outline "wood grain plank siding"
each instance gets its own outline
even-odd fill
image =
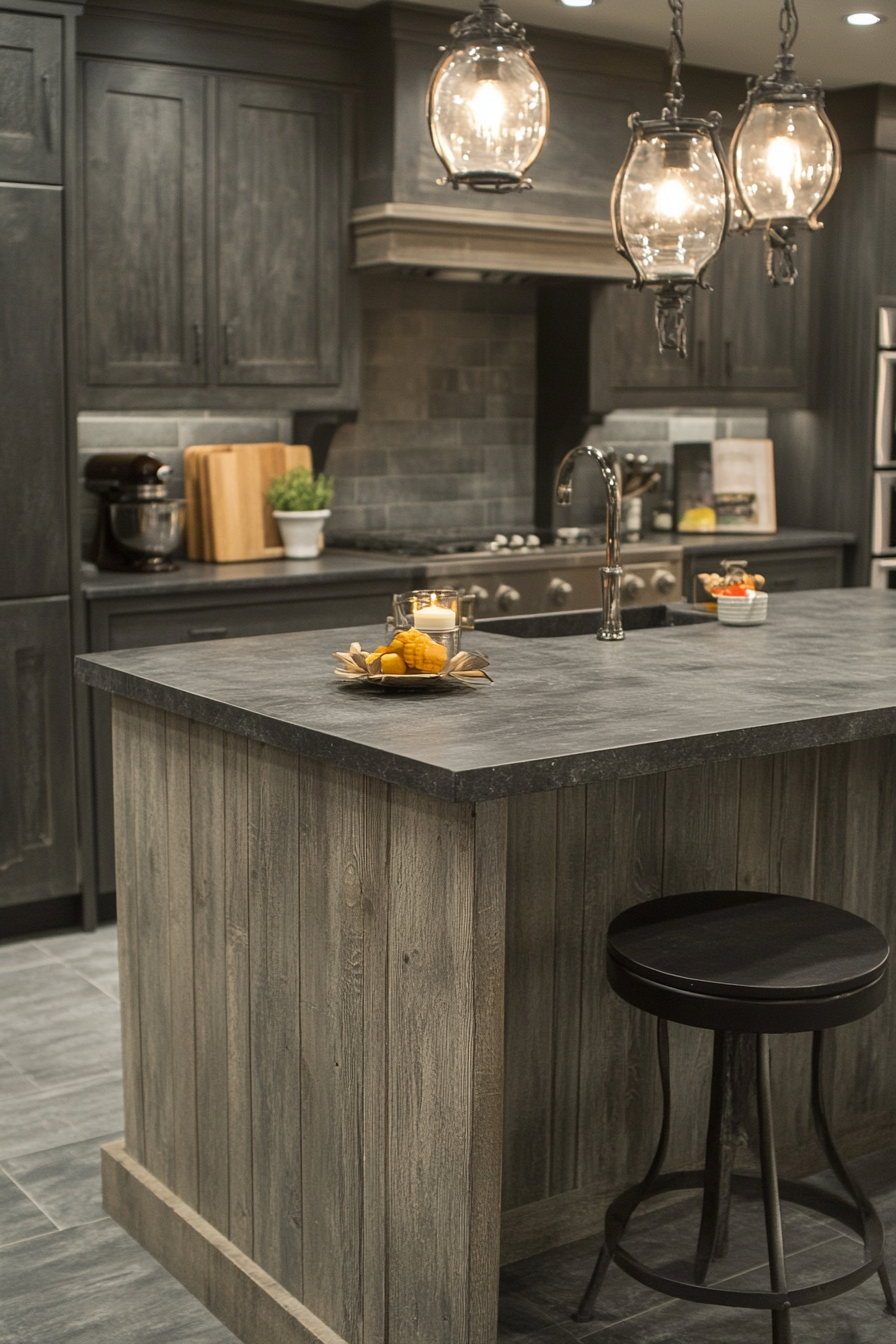
[[[470,1306],[469,1335],[470,1344],[492,1344],[497,1333],[503,1131],[504,1054],[503,1041],[504,1009],[507,800],[498,800],[476,804],[475,813],[475,903],[473,936],[474,1030],[474,1089],[472,1113],[470,1238],[469,1257]]]
[[[172,1190],[192,1207],[199,1210],[199,1168],[196,1079],[196,1025],[193,954],[194,942],[193,919],[190,721],[169,713],[166,717],[166,760],[167,794],[169,937],[172,1036],[171,1041],[171,1065],[174,1118],[174,1166]]]
[[[131,766],[146,710],[135,702],[115,697],[112,703],[113,738],[113,773],[118,939],[120,983],[125,1141],[127,1152],[141,1164],[146,1163],[143,1100],[143,1076],[140,1019],[140,989],[136,815],[140,807],[140,799],[132,785]]]
[[[190,799],[193,839],[194,990],[196,1021],[196,1083],[199,1148],[199,1213],[225,1234],[229,1231],[229,1180],[227,1000],[224,811],[224,734],[219,730],[193,721],[190,726]]]
[[[303,1299],[303,1237],[302,1220],[299,869],[299,758],[275,748],[251,741],[248,748],[249,842],[249,939],[251,974],[250,1038],[252,1086],[254,1259],[296,1298]]]
[[[246,739],[224,734],[224,820],[223,831],[227,1061],[227,1095],[229,1187],[229,1239],[248,1256],[254,1256],[253,1211],[250,1001],[248,791],[248,744]]]
[[[364,921],[364,878],[368,864],[367,847],[372,843],[385,850],[385,827],[378,836],[368,833],[365,804],[368,782],[362,776],[302,757],[300,797],[302,1124],[304,1302],[351,1344],[360,1344],[362,1329],[361,1225],[363,1197],[362,1137]]]
[[[556,810],[557,831],[555,865],[553,1004],[553,1064],[549,1169],[549,1195],[573,1188],[576,1183],[578,1152],[578,1109],[581,1053],[583,923],[586,828],[586,787],[580,787],[558,791]]]
[[[385,1344],[387,1328],[386,1320],[388,1231],[388,1162],[389,1054],[388,1050],[389,1002],[389,847],[391,802],[389,785],[366,779],[367,842],[365,846],[365,868],[362,874],[364,957],[362,1020],[363,1077],[361,1129],[363,1184],[361,1239],[362,1247],[363,1344]]]
[[[691,891],[735,889],[737,878],[737,850],[740,761],[730,760],[669,772],[666,776],[665,803],[665,851],[663,893],[670,894]]]
[[[545,1198],[550,1194],[551,1134],[554,1046],[555,893],[556,885],[557,795],[555,791],[510,798],[508,804],[505,1011],[505,1078],[503,1207],[511,1208]]]
[[[391,790],[390,832],[389,1045],[388,1339],[397,1341],[425,1340],[429,1344],[465,1344],[469,1337],[470,1293],[470,1199],[475,1016],[472,968],[475,897],[475,820],[472,808],[395,788]]]
[[[173,1027],[170,972],[170,938],[166,714],[148,707],[141,709],[139,725],[131,718],[136,730],[130,736],[130,759],[126,769],[131,773],[135,758],[140,764],[140,790],[133,821],[136,884],[140,1001],[140,1020],[145,1138],[145,1166],[169,1188],[175,1179],[174,1099],[171,1048]]]

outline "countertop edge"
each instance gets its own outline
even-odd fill
[[[306,754],[330,764],[452,802],[475,803],[598,782],[667,772],[719,761],[763,756],[896,734],[896,706],[733,728],[730,732],[697,734],[560,757],[546,757],[525,762],[525,788],[519,788],[520,761],[456,771],[304,727],[104,665],[101,655],[86,655],[75,658],[75,677],[95,689],[150,705],[287,751]]]

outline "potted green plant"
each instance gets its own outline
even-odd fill
[[[326,519],[330,516],[330,508],[335,488],[334,481],[322,473],[315,477],[312,471],[305,467],[297,467],[271,481],[267,496],[283,540],[285,555],[289,558],[315,558],[323,548],[323,530]]]

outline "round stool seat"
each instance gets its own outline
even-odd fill
[[[886,991],[888,944],[881,932],[867,921],[838,907],[796,897],[763,893],[716,891],[665,897],[632,907],[613,921],[608,929],[607,964],[609,982],[623,999],[661,1018],[717,1031],[783,1033],[822,1030],[862,1018],[884,1002]]]

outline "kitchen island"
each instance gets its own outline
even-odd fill
[[[896,937],[896,594],[861,589],[775,596],[765,627],[690,626],[641,631],[612,646],[588,638],[521,640],[481,632],[466,641],[489,655],[495,686],[429,695],[381,695],[334,678],[330,653],[356,636],[372,646],[380,631],[328,631],[96,655],[79,660],[79,676],[115,696],[115,778],[125,1083],[126,1138],[103,1153],[106,1208],[246,1342],[490,1344],[495,1336],[499,1264],[595,1231],[609,1198],[643,1174],[654,1146],[657,1099],[651,1020],[616,999],[603,982],[603,939],[608,920],[633,902],[687,889],[779,890],[847,905]],[[833,1125],[848,1152],[870,1151],[896,1139],[896,1023],[889,1008],[836,1034],[831,1083]],[[672,1030],[675,1115],[669,1166],[701,1161],[712,1042],[708,1033]],[[810,1139],[807,1041],[781,1037],[773,1049],[780,1165],[795,1173],[823,1165]]]

